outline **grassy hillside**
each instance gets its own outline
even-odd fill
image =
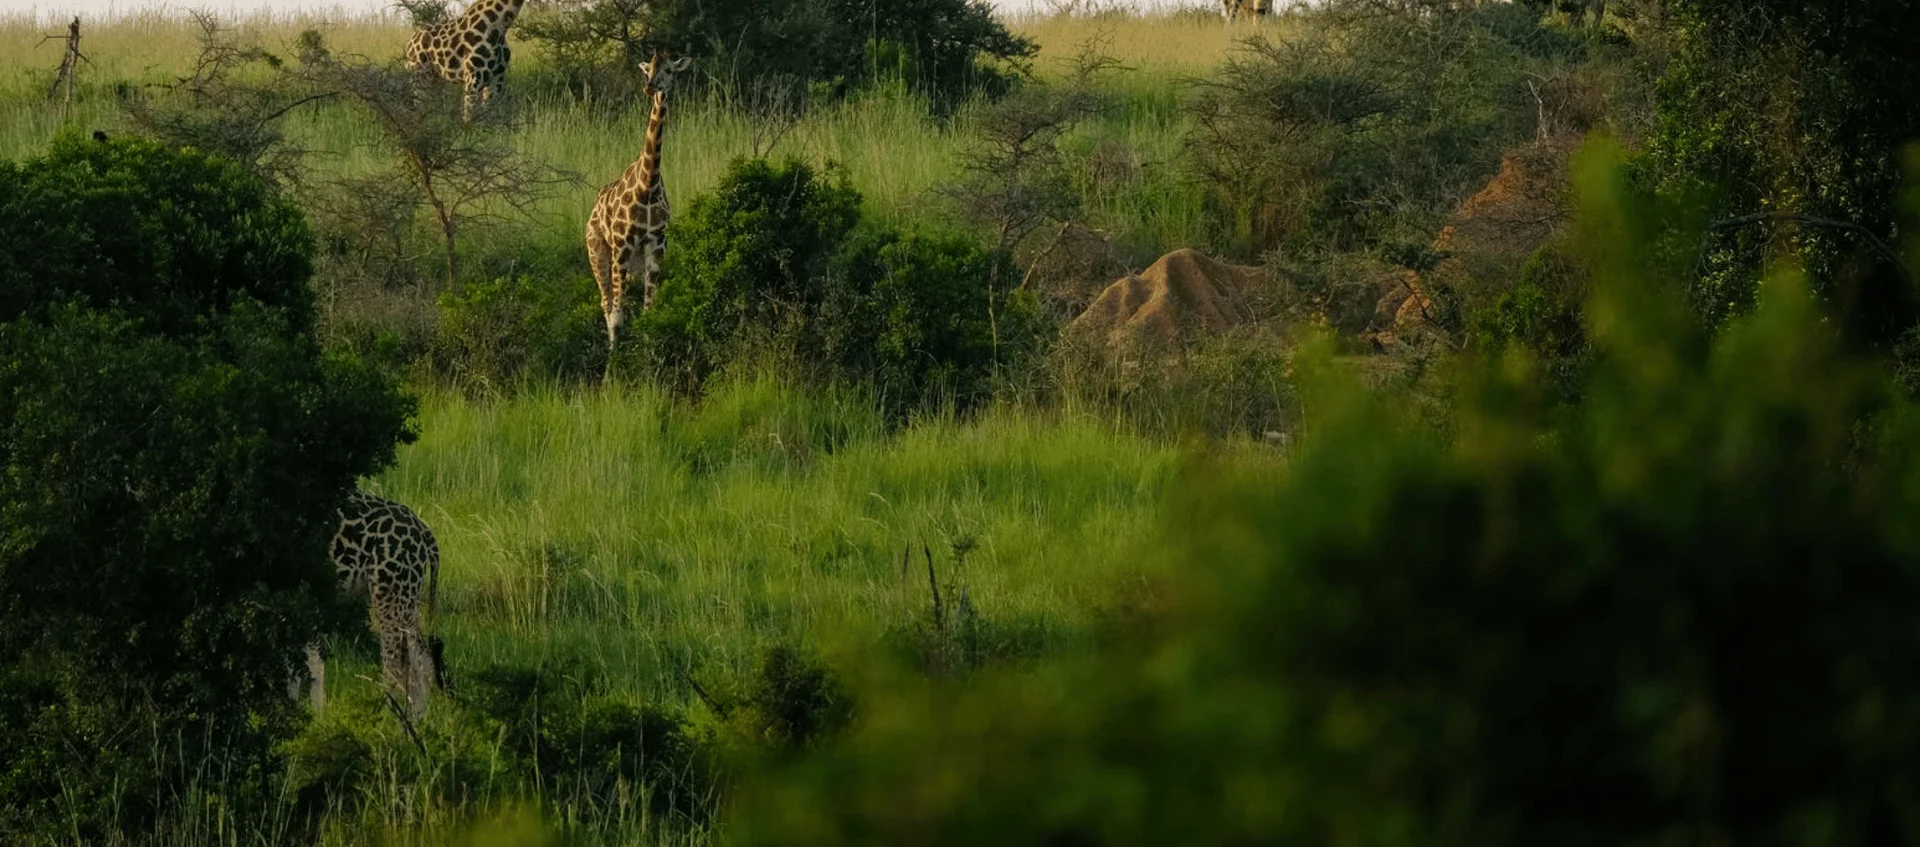
[[[537,388],[498,405],[437,394],[428,397],[420,421],[423,436],[379,482],[380,490],[418,509],[434,527],[443,549],[442,618],[455,670],[500,662],[535,663],[552,653],[582,658],[633,694],[684,705],[694,694],[674,676],[675,666],[692,666],[722,677],[746,670],[774,643],[824,646],[836,636],[867,642],[924,614],[928,601],[925,550],[932,550],[940,579],[1035,648],[1055,647],[1087,628],[1120,579],[1142,576],[1140,550],[1158,531],[1156,507],[1175,466],[1176,449],[1113,433],[1096,422],[1002,413],[966,422],[930,421],[890,436],[859,399],[810,397],[758,380],[733,384],[698,407],[676,406],[650,388],[589,392]],[[909,547],[913,560],[903,580],[900,554]],[[955,545],[975,547],[957,562]]]
[[[1032,68],[1042,80],[1059,76],[1067,59],[1089,45],[1121,60],[1127,69],[1110,81],[1124,105],[1113,116],[1082,128],[1075,144],[1087,150],[1104,141],[1131,150],[1144,171],[1138,185],[1094,208],[1093,220],[1117,230],[1143,259],[1202,239],[1199,193],[1185,181],[1177,160],[1188,124],[1177,105],[1185,85],[1214,66],[1250,29],[1225,29],[1217,19],[1199,15],[1115,16],[1096,18],[1035,18],[1012,21],[1014,31],[1034,38],[1042,49]],[[666,154],[668,190],[683,198],[710,188],[732,158],[758,153],[842,164],[874,210],[897,222],[922,219],[943,209],[935,188],[953,178],[971,137],[968,110],[943,123],[912,96],[875,92],[808,115],[777,138],[716,95],[684,97],[671,114]],[[20,17],[0,18],[0,156],[16,158],[41,150],[62,125],[112,129],[125,121],[113,98],[115,87],[158,85],[187,72],[198,50],[196,25],[183,17],[133,16],[99,24],[83,22],[83,48],[94,64],[83,68],[77,102],[70,116],[42,97],[59,59],[58,42],[39,43],[47,28]],[[523,152],[581,177],[539,206],[535,220],[515,224],[559,240],[576,238],[600,186],[613,179],[639,154],[648,114],[643,104],[603,111],[545,89],[539,81],[547,62],[537,42],[515,45],[514,74],[525,79],[514,142]],[[410,28],[397,16],[371,20],[262,16],[222,22],[242,39],[287,56],[301,30],[319,29],[336,52],[398,58]],[[313,165],[321,174],[360,174],[379,166],[370,127],[346,108],[323,106],[295,115],[289,128],[299,144],[314,152]]]

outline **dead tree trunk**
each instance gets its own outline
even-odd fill
[[[85,61],[92,64],[80,51],[80,19],[76,16],[69,25],[67,34],[64,36],[65,46],[61,63],[47,93],[47,99],[51,100],[65,87],[64,116],[70,116],[77,73],[78,62]],[[45,36],[41,43],[63,37],[56,34]]]

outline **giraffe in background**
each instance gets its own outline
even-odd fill
[[[1228,22],[1233,22],[1242,18],[1250,19],[1257,22],[1272,13],[1272,0],[1222,0],[1223,6],[1223,15]]]
[[[502,95],[510,57],[505,33],[517,17],[526,0],[477,0],[459,16],[416,30],[405,48],[406,65],[409,70],[429,69],[440,79],[461,84],[463,88],[463,120],[471,121],[477,106],[485,107]]]
[[[610,349],[616,344],[619,330],[624,326],[627,286],[637,280],[642,284],[641,310],[650,308],[660,276],[665,249],[665,233],[669,218],[669,204],[661,173],[661,150],[668,95],[676,75],[687,68],[691,61],[687,56],[666,62],[658,50],[639,66],[652,104],[642,153],[617,180],[601,188],[586,227],[586,246],[590,265],[599,288]]]

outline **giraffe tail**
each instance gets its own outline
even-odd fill
[[[425,623],[431,626],[435,634],[426,636],[422,639],[428,649],[432,670],[432,679],[434,686],[444,691],[450,689],[449,676],[444,659],[444,641],[437,633],[436,609],[437,605],[437,588],[440,559],[438,548],[436,544],[434,552],[429,564],[428,582],[425,604]]]

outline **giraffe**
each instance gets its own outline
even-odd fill
[[[342,592],[367,596],[379,637],[383,682],[405,693],[410,719],[417,720],[424,715],[429,674],[434,684],[444,687],[443,645],[438,637],[423,635],[422,607],[431,612],[436,594],[439,559],[437,543],[430,529],[411,509],[399,503],[355,489],[339,512],[341,521],[330,548]],[[317,642],[308,646],[306,653],[312,707],[316,713],[324,707],[324,660]]]
[[[624,300],[628,283],[638,279],[642,282],[641,310],[650,308],[660,276],[670,209],[660,167],[662,137],[669,95],[675,76],[686,69],[692,60],[686,56],[665,63],[658,50],[639,65],[652,105],[642,153],[617,180],[600,189],[586,228],[586,246],[591,267],[600,291],[611,351],[626,320]]]
[[[405,60],[408,70],[430,69],[439,79],[462,84],[463,89],[462,120],[471,121],[477,105],[485,107],[502,95],[511,52],[506,41],[506,31],[513,24],[526,0],[476,0],[461,15],[415,31],[406,47]]]
[[[1230,23],[1243,18],[1249,19],[1257,22],[1270,15],[1272,10],[1272,0],[1222,0],[1224,17]]]

